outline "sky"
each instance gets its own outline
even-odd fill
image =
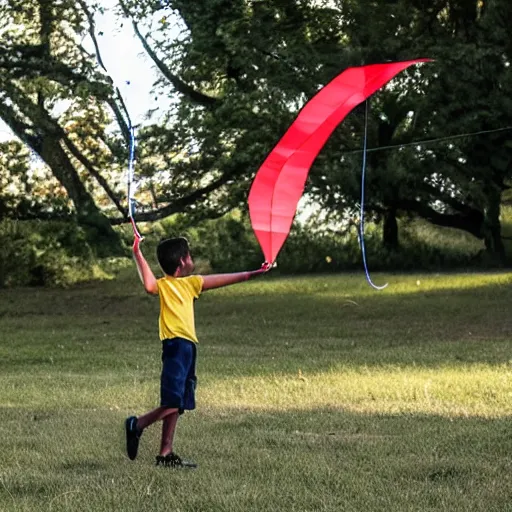
[[[96,18],[97,33],[104,33],[98,39],[104,64],[115,84],[120,90],[134,124],[141,122],[144,114],[148,109],[155,106],[153,97],[150,93],[151,87],[157,77],[157,71],[151,67],[151,59],[145,55],[142,45],[135,35],[131,23],[126,21],[122,25],[111,11],[106,11],[105,15]],[[111,7],[117,2],[110,0],[103,0],[101,4]],[[93,50],[92,45],[87,48]]]
[[[145,56],[142,45],[135,35],[131,23],[125,21],[123,27],[110,9],[116,4],[115,0],[102,0],[102,5],[107,9],[104,15],[95,17],[97,33],[104,33],[98,39],[103,61],[109,74],[120,91],[127,106],[133,125],[142,122],[145,111],[156,106],[154,96],[150,94],[151,87],[157,77],[157,71],[152,68],[149,58]],[[0,119],[0,142],[14,138],[10,128]],[[87,50],[93,53],[94,49],[89,37],[81,42]]]

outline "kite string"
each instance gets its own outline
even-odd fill
[[[128,217],[132,225],[135,236],[140,239],[143,238],[138,229],[134,218],[136,201],[134,197],[138,185],[134,181],[135,158],[136,144],[136,139],[135,130],[125,102],[119,88],[114,84],[115,90],[126,116],[128,126],[129,140],[129,154],[127,178],[127,209]],[[126,81],[127,85],[130,85],[130,81]]]
[[[371,148],[365,150],[359,149],[344,151],[343,154],[351,154],[360,153],[364,151],[368,153],[412,146],[417,146],[426,145],[432,143],[441,142],[463,138],[508,131],[512,131],[512,126],[479,131],[453,135],[429,139],[425,139],[417,141],[413,141],[408,143],[396,144]]]
[[[361,188],[360,214],[359,235],[359,239],[365,273],[367,281],[374,289],[381,290],[387,287],[388,283],[381,286],[374,284],[369,273],[367,262],[364,238],[364,214],[365,192],[365,177],[366,171],[367,149],[368,127],[368,99],[365,102],[365,123],[364,130],[363,153]]]
[[[137,187],[134,182],[135,153],[136,143],[135,130],[129,118],[129,131],[130,135],[129,150],[129,157],[127,181],[128,191],[127,190],[128,210],[128,214],[135,236],[140,239],[143,238],[138,229],[134,218],[135,208],[135,202],[134,195]]]
[[[137,228],[134,217],[135,211],[135,202],[134,195],[137,187],[134,183],[135,151],[136,145],[135,130],[127,107],[120,89],[110,74],[103,60],[95,32],[95,21],[92,14],[82,0],[78,0],[84,10],[89,22],[89,33],[93,43],[98,64],[101,67],[111,83],[121,108],[116,111],[116,118],[119,113],[121,129],[126,138],[126,130],[128,134],[129,156],[127,176],[127,214],[133,228],[134,234],[137,238],[142,238]],[[126,79],[126,84],[130,86],[130,81]],[[126,119],[123,118],[121,111],[124,112]]]

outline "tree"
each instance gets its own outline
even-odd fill
[[[152,92],[162,98],[159,120],[151,117],[138,130],[137,172],[143,182],[143,204],[137,220],[156,220],[180,211],[199,216],[217,216],[245,203],[248,187],[256,169],[292,121],[300,107],[341,70],[352,65],[429,56],[437,59],[436,63],[405,73],[371,101],[368,138],[370,146],[390,146],[457,133],[472,132],[502,126],[510,116],[510,102],[503,93],[510,84],[510,36],[505,21],[511,9],[506,0],[495,0],[485,5],[475,0],[439,0],[343,1],[269,0],[260,3],[243,0],[119,0],[118,19],[129,22],[161,76]],[[103,66],[100,39],[93,22],[102,7],[89,1],[51,0],[8,0],[8,8],[1,7],[0,114],[22,141],[40,155],[71,199],[80,222],[94,225],[107,239],[115,239],[111,226],[126,221],[125,198],[121,174],[126,163],[130,121],[121,98]],[[397,218],[402,215],[419,215],[434,223],[458,227],[486,240],[488,250],[501,253],[499,229],[499,198],[510,177],[510,140],[504,132],[475,144],[475,139],[453,140],[444,144],[409,146],[399,150],[369,152],[368,208],[384,220],[385,243],[390,247],[398,246]],[[312,169],[308,189],[312,197],[332,211],[358,206],[360,155],[365,111],[360,107],[339,126]],[[88,53],[79,40],[88,35],[95,53]],[[71,105],[63,114],[56,111],[63,100]],[[114,121],[118,127],[113,133],[106,128]]]
[[[508,126],[511,113],[510,99],[504,93],[511,81],[510,60],[510,37],[505,21],[510,14],[510,3],[499,0],[485,4],[475,1],[425,3],[421,1],[401,0],[377,4],[363,0],[338,4],[347,22],[347,35],[356,47],[360,48],[366,62],[403,59],[426,56],[436,59],[435,63],[423,66],[420,73],[405,73],[387,90],[379,92],[371,102],[368,139],[370,147],[396,146],[389,151],[376,151],[368,154],[368,208],[384,219],[384,243],[390,247],[398,247],[398,237],[396,219],[398,215],[418,215],[435,224],[462,229],[485,241],[486,248],[503,261],[505,257],[500,235],[499,216],[500,197],[512,175],[511,132],[441,141],[431,144],[398,148],[418,140],[441,138],[449,135],[484,131]],[[352,155],[345,155],[342,166],[324,166],[324,173],[311,177],[324,204],[333,207],[342,198],[341,205],[358,202],[359,186],[353,177],[361,159],[356,164]],[[352,118],[352,122],[362,131],[364,113],[359,109]],[[356,145],[362,147],[362,141],[357,139]]]
[[[171,146],[175,155],[187,155],[186,159],[167,163],[173,173],[160,197],[173,205],[190,187],[190,178],[204,179],[205,170],[223,186],[194,208],[206,216],[220,214],[245,202],[250,181],[263,159],[287,128],[299,108],[339,66],[338,58],[343,47],[340,25],[336,11],[321,3],[278,1],[257,2],[213,0],[194,2],[166,1],[166,9],[160,10],[161,4],[126,0],[122,3],[124,15],[132,17],[135,32],[162,73],[162,79],[157,85],[157,92],[167,98],[176,90],[180,92],[180,102],[165,116],[165,125],[173,128],[165,132],[160,126],[147,129],[150,153],[164,154]],[[162,19],[155,30],[140,28],[156,12]],[[177,26],[181,28],[180,37],[171,37]],[[158,48],[157,56],[151,48]]]
[[[96,205],[80,174],[85,169],[101,181],[101,177],[93,162],[88,159],[74,142],[53,111],[59,101],[71,100],[78,110],[90,101],[89,95],[79,96],[80,88],[87,83],[87,88],[96,89],[98,96],[108,97],[108,83],[94,69],[86,53],[74,40],[74,35],[83,30],[84,18],[74,7],[74,2],[64,1],[35,1],[21,2],[13,0],[0,8],[2,36],[0,48],[0,115],[18,137],[47,164],[74,204],[77,221],[87,227],[92,245],[98,248],[99,255],[106,246],[114,253],[121,250],[118,237],[107,219]],[[23,31],[19,30],[20,25],[24,27]]]
[[[139,129],[138,173],[143,179],[150,206],[138,212],[138,220],[154,220],[182,211],[204,215],[220,215],[244,201],[249,179],[269,149],[286,128],[299,106],[317,90],[334,65],[334,56],[341,47],[340,26],[333,10],[321,4],[275,1],[252,5],[242,1],[225,3],[216,0],[203,2],[169,2],[164,10],[153,2],[120,2],[119,17],[132,20],[134,31],[161,74],[155,93],[170,98],[171,106],[165,113],[163,122],[151,122]],[[127,221],[118,172],[126,163],[126,145],[129,141],[129,117],[118,92],[105,72],[93,16],[102,8],[82,0],[77,3],[66,0],[32,0],[25,2],[10,0],[0,12],[3,22],[0,62],[0,115],[22,141],[41,157],[64,188],[72,202],[79,222],[96,226],[106,237],[116,239],[110,225]],[[151,29],[150,20],[155,11],[169,16],[173,9],[183,24],[182,36],[175,38],[171,23],[161,22],[156,30]],[[89,54],[79,42],[88,33],[96,54]],[[69,101],[70,107],[60,117],[56,111],[61,101]],[[114,120],[119,130],[109,135],[105,129]]]

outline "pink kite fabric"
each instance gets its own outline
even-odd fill
[[[270,263],[274,262],[290,230],[299,200],[302,195],[310,168],[318,154],[336,127],[346,116],[355,107],[392,79],[397,74],[413,64],[429,61],[431,59],[418,59],[407,61],[348,68],[317,93],[303,108],[296,119],[260,167],[252,184],[248,199],[250,216],[253,229],[262,249],[266,261]]]

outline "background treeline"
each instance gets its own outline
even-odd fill
[[[125,256],[98,258],[87,242],[82,227],[67,221],[19,221],[5,220],[0,223],[0,236],[5,242],[0,247],[0,287],[25,285],[40,286],[63,286],[95,279],[111,279],[121,270],[132,265],[129,251],[132,241],[131,227],[118,229],[125,248]],[[422,220],[412,219],[399,222],[403,240],[399,249],[391,250],[382,245],[382,224],[369,223],[364,236],[371,271],[411,271],[415,270],[442,271],[453,269],[476,270],[496,267],[495,261],[489,256],[482,243],[470,235],[453,229],[435,227]],[[171,236],[186,236],[190,242],[198,272],[225,272],[256,268],[262,264],[263,256],[247,219],[236,210],[221,218],[190,223],[185,214],[151,224],[151,231],[146,233],[143,248],[151,265],[158,272],[156,260],[156,246],[161,239]],[[296,224],[278,259],[278,267],[272,273],[282,275],[321,272],[362,271],[362,261],[356,225],[343,232],[318,227],[312,222],[305,224]],[[506,222],[503,229],[512,234],[512,222]]]
[[[508,265],[506,212],[512,175],[512,36],[509,27],[512,11],[511,0],[391,0],[383,3],[364,0],[199,0],[121,0],[107,3],[93,0],[7,0],[0,5],[0,117],[13,135],[0,143],[0,285],[64,283],[106,275],[128,255],[125,170],[127,165],[130,115],[103,59],[103,30],[97,30],[98,19],[111,19],[110,31],[128,25],[158,74],[144,121],[137,126],[138,219],[155,238],[180,230],[189,233],[199,256],[215,271],[261,264],[261,256],[247,225],[246,198],[254,173],[306,101],[347,66],[429,57],[435,62],[411,68],[372,98],[368,117],[367,246],[372,270]],[[297,224],[279,259],[280,272],[308,272],[361,268],[357,232],[365,106],[357,107],[337,129],[311,169],[306,191],[313,218],[309,223]]]

